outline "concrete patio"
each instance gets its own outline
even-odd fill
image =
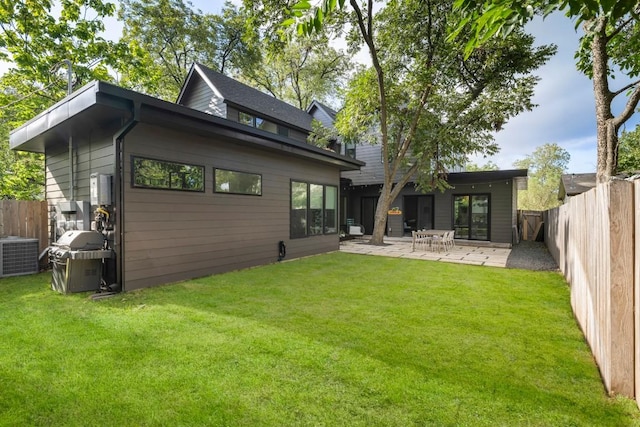
[[[350,253],[426,260],[498,267],[506,267],[507,262],[511,249],[500,245],[474,245],[469,242],[456,242],[456,246],[452,250],[439,252],[430,250],[418,249],[412,252],[412,241],[410,237],[400,238],[385,238],[385,246],[376,246],[368,244],[369,237],[365,236],[361,239],[348,240],[340,242],[340,251]]]

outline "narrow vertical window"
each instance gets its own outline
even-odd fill
[[[338,212],[337,208],[338,194],[337,187],[333,186],[326,186],[325,189],[324,221],[324,232],[328,234],[337,233],[337,220]]]
[[[290,225],[291,229],[290,232],[292,238],[307,237],[307,217],[308,195],[308,183],[291,181],[291,212]]]
[[[323,234],[323,208],[324,204],[323,197],[323,185],[310,184],[310,200],[309,223],[309,234],[314,235]]]

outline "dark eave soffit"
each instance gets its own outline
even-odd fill
[[[14,149],[44,153],[46,146],[63,143],[79,125],[86,129],[92,126],[100,126],[115,120],[126,120],[132,116],[133,105],[140,105],[141,121],[175,128],[205,136],[218,136],[250,146],[285,152],[297,156],[335,165],[342,170],[357,170],[365,163],[311,145],[240,124],[180,105],[168,102],[102,82],[97,81],[88,84],[32,119],[19,128],[10,133],[10,147]]]

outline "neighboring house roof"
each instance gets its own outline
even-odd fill
[[[10,149],[42,153],[51,146],[60,146],[68,143],[68,138],[77,134],[79,130],[85,132],[129,120],[135,120],[203,136],[230,139],[239,144],[260,148],[334,165],[343,170],[355,170],[361,167],[364,163],[309,144],[225,119],[100,81],[93,81],[52,106],[17,129],[13,130],[10,135]]]
[[[308,113],[274,97],[215,71],[201,64],[194,63],[187,77],[177,101],[180,105],[185,91],[194,75],[204,79],[214,92],[222,97],[227,104],[244,111],[254,113],[266,119],[273,119],[310,132],[312,117]]]
[[[580,174],[563,174],[561,177],[558,194],[558,199],[563,200],[568,197],[583,193],[595,187],[597,182],[596,179],[596,173],[584,173]]]

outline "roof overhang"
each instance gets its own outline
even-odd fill
[[[517,184],[519,189],[526,189],[526,180],[527,182],[528,169],[513,169],[511,170],[506,170],[463,172],[449,173],[447,181],[452,184],[470,184],[491,183],[499,181],[507,181],[514,180]],[[521,188],[523,185],[525,188]]]
[[[342,170],[357,170],[365,163],[318,147],[237,123],[180,105],[168,102],[100,81],[95,81],[86,85],[10,133],[10,149],[43,153],[50,147],[67,143],[69,137],[117,122],[125,122],[133,116],[134,108],[138,108],[140,121],[204,136],[223,138],[244,145],[275,151],[332,165]]]

